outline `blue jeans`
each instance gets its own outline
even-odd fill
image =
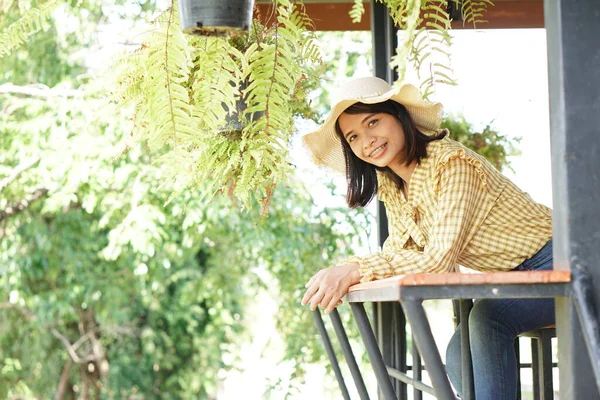
[[[513,340],[521,333],[554,324],[555,320],[554,299],[482,299],[475,302],[469,317],[469,325],[470,343],[474,375],[475,400],[515,400],[517,392],[517,363]],[[460,395],[462,390],[461,373],[460,325],[448,345],[446,353],[446,369],[451,382]],[[514,271],[535,270],[551,270],[553,266],[552,242],[551,240],[533,256],[514,269]]]

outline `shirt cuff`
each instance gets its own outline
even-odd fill
[[[353,256],[344,261],[347,263],[359,263],[359,274],[361,278],[359,283],[365,283],[374,280],[373,268],[368,266],[362,258],[357,256]]]

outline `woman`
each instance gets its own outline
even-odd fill
[[[346,174],[348,183],[347,200],[350,207],[366,206],[375,195],[386,205],[390,235],[383,245],[382,252],[361,257],[354,256],[338,265],[318,271],[307,283],[302,305],[309,304],[313,310],[320,304],[327,313],[337,306],[351,285],[401,274],[454,272],[459,265],[481,272],[552,269],[551,209],[535,202],[479,155],[449,138],[447,130],[440,130],[442,108],[440,104],[424,101],[416,88],[408,84],[395,91],[382,79],[369,77],[352,80],[341,87],[327,119],[319,129],[305,136],[304,141],[313,154],[315,162]],[[486,299],[476,302],[470,316],[470,339],[473,362],[476,400],[516,399],[517,363],[513,345],[514,339],[519,333],[554,324],[554,299]],[[446,366],[451,382],[460,393],[461,385],[459,328],[447,348]]]

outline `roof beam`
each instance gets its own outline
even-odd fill
[[[539,0],[527,0],[523,1],[513,0],[496,0],[493,6],[488,7],[485,17],[487,21],[477,25],[476,29],[499,29],[544,28],[544,19],[543,2]],[[365,11],[361,23],[352,23],[348,14],[352,7],[352,3],[336,1],[320,2],[312,2],[308,1],[304,3],[307,13],[314,23],[315,30],[322,31],[354,31],[358,30],[369,31],[371,9],[369,1],[364,3]],[[259,3],[258,6],[260,19],[264,24],[273,19],[273,3]],[[474,29],[473,25],[465,25],[460,21],[452,22],[452,29]]]

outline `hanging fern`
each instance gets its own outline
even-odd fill
[[[363,16],[365,11],[363,3],[363,0],[354,0],[353,5],[349,13],[351,19],[353,23],[357,23],[361,22]]]
[[[424,96],[427,97],[433,93],[436,85],[440,83],[454,85],[456,83],[452,75],[450,48],[452,44],[452,38],[449,32],[451,28],[449,15],[447,11],[447,1],[443,0],[438,3],[427,2],[423,10],[424,26],[420,28],[413,39],[409,60],[416,71],[421,82],[420,89]]]
[[[166,143],[173,144],[187,135],[194,136],[194,131],[190,126],[192,111],[188,91],[185,86],[189,79],[191,64],[191,56],[187,41],[176,22],[175,11],[172,7],[168,12],[164,13],[157,21],[159,28],[153,32],[153,36],[148,43],[148,54],[145,64],[146,68],[144,86],[146,95],[144,99],[146,106],[141,118],[146,118],[150,121],[146,137],[151,150],[155,150],[162,147]]]
[[[464,2],[462,12],[463,16],[463,20],[465,23],[472,24],[475,29],[477,24],[487,22],[483,18],[487,10],[487,6],[489,5],[493,6],[493,3],[489,0],[472,0]]]
[[[243,207],[248,207],[254,199],[260,200],[266,210],[274,185],[286,179],[290,170],[288,149],[291,135],[294,131],[293,117],[298,106],[297,100],[303,98],[301,82],[305,79],[306,64],[318,62],[319,54],[314,35],[307,30],[312,24],[302,6],[286,0],[276,2],[277,23],[268,27],[254,22],[250,33],[230,38],[216,37],[189,37],[183,34],[177,22],[177,11],[175,5],[159,19],[157,28],[134,57],[124,59],[116,95],[121,101],[136,103],[134,126],[152,150],[168,147],[168,151],[158,161],[173,167],[172,178],[181,182],[181,188],[203,186],[209,197],[217,193],[228,194]],[[238,114],[239,103],[245,103],[245,109]]]
[[[28,38],[41,30],[47,30],[50,26],[48,22],[52,13],[59,3],[58,0],[49,0],[25,11],[21,18],[16,21],[3,30],[0,34],[0,58],[4,57],[27,42]]]
[[[494,5],[490,0],[377,0],[387,7],[396,26],[402,30],[402,40],[390,62],[390,67],[396,70],[398,77],[397,83],[403,82],[406,73],[407,61],[416,70],[421,81],[420,88],[426,97],[433,93],[437,83],[456,85],[452,70],[449,49],[452,43],[450,34],[451,22],[448,12],[448,1],[461,2],[464,22],[474,25],[485,22],[484,17],[488,5]],[[355,0],[350,13],[353,22],[359,22],[364,12],[361,0]]]

